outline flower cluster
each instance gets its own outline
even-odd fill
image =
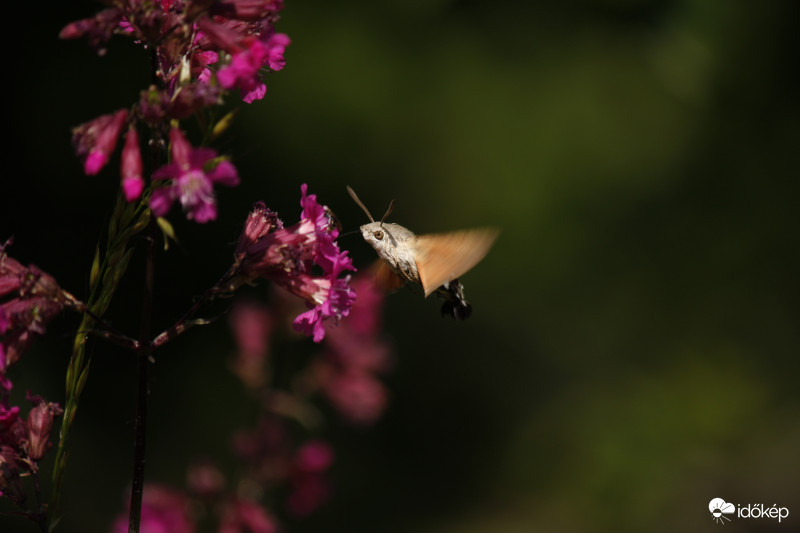
[[[378,376],[389,370],[391,364],[390,347],[381,335],[381,313],[385,292],[376,285],[373,273],[368,271],[353,280],[352,284],[359,296],[353,306],[349,318],[341,322],[340,327],[328,329],[322,357],[318,358],[310,368],[313,383],[320,389],[338,412],[349,422],[361,425],[373,424],[382,414],[387,404],[388,394],[385,386]]]
[[[232,364],[232,370],[248,389],[256,390],[267,385],[266,365],[270,350],[269,342],[275,321],[273,314],[269,309],[255,302],[249,301],[241,301],[236,303],[230,315],[230,323],[235,342],[238,348],[236,357]]]
[[[71,305],[74,301],[70,295],[61,289],[57,283],[51,276],[32,265],[27,267],[7,255],[6,250],[9,244],[0,245],[0,393],[10,390],[10,383],[6,375],[8,367],[19,359],[22,353],[27,350],[36,335],[44,334],[46,324],[65,308]]]
[[[186,495],[179,491],[166,486],[155,484],[147,484],[143,492],[140,531],[146,533],[168,532],[175,533],[194,533],[196,528],[194,519],[190,511],[191,507],[191,501]],[[128,512],[117,518],[111,529],[112,533],[124,533],[128,531]]]
[[[268,491],[282,490],[285,494],[284,507],[289,514],[295,517],[308,516],[327,500],[330,492],[327,477],[327,473],[334,461],[334,452],[329,444],[319,439],[311,439],[299,444],[295,443],[285,419],[266,411],[262,416],[256,428],[251,430],[241,430],[234,437],[233,444],[236,455],[244,464],[249,482]]]
[[[249,215],[235,252],[236,276],[231,282],[231,290],[256,278],[266,278],[305,300],[309,309],[294,320],[295,329],[313,337],[315,342],[320,342],[325,335],[324,321],[332,318],[336,324],[343,317],[348,315],[355,299],[355,292],[349,284],[350,276],[339,277],[344,271],[355,271],[347,251],[341,251],[336,242],[339,232],[333,219],[326,208],[318,204],[316,196],[307,194],[307,184],[302,184],[301,189],[301,221],[290,227],[285,227],[275,214],[262,203],[258,203]]]
[[[282,411],[291,411],[296,418],[304,418],[302,401],[320,393],[346,421],[358,425],[370,425],[380,418],[388,402],[388,392],[380,377],[389,371],[392,365],[391,346],[381,334],[382,322],[382,309],[386,293],[377,285],[374,272],[369,270],[354,277],[349,284],[358,296],[350,308],[348,315],[337,324],[326,322],[323,327],[325,334],[322,349],[310,361],[306,368],[295,380],[294,401],[283,401]],[[249,301],[238,301],[231,314],[231,327],[238,349],[232,365],[233,371],[249,389],[254,390],[267,384],[271,341],[276,327],[280,322],[282,301],[278,300],[275,306],[269,307]]]
[[[22,508],[27,498],[21,476],[38,474],[38,463],[52,445],[50,438],[54,418],[64,412],[57,403],[47,402],[41,397],[28,395],[28,400],[34,405],[24,421],[20,415],[20,410],[18,406],[9,407],[7,396],[0,400],[0,496],[5,496]]]
[[[217,533],[278,533],[277,521],[267,509],[257,502],[256,498],[249,494],[234,493],[227,489],[225,476],[212,462],[201,460],[191,464],[187,471],[186,490],[158,483],[145,484],[143,495],[140,531],[144,533],[193,533],[206,524],[199,524],[201,518],[214,519],[217,525],[216,529]],[[123,533],[128,531],[128,512],[118,514],[111,528],[111,533]]]
[[[0,495],[8,498],[22,508],[27,497],[20,476],[37,475],[39,462],[51,446],[50,435],[54,418],[63,412],[58,404],[47,402],[39,396],[28,395],[28,399],[33,405],[25,420],[21,417],[19,406],[10,406],[10,395],[12,383],[8,376],[8,367],[17,361],[30,345],[36,335],[42,334],[47,323],[55,316],[72,303],[71,296],[62,291],[54,279],[34,266],[25,266],[6,254],[7,243],[0,248]]]
[[[121,185],[128,202],[143,196],[145,184],[138,132],[139,127],[150,127],[155,132],[163,132],[165,124],[174,124],[169,133],[172,161],[153,172],[154,191],[149,203],[158,217],[165,214],[177,199],[189,218],[201,223],[216,219],[217,215],[213,184],[236,186],[240,180],[232,164],[222,159],[211,149],[192,148],[176,123],[210,107],[220,105],[227,90],[238,89],[244,102],[251,103],[265,96],[267,88],[262,78],[264,72],[281,70],[285,64],[283,54],[290,41],[286,35],[275,32],[274,25],[283,6],[283,0],[163,0],[156,2],[141,0],[113,0],[110,7],[92,17],[71,23],[62,30],[60,36],[65,39],[87,38],[91,46],[104,54],[107,41],[115,34],[130,37],[154,53],[157,83],[142,91],[139,100],[130,108],[103,115],[74,128],[73,143],[87,175],[95,175],[106,166],[115,150],[123,130],[127,130],[121,157]]]
[[[264,413],[255,429],[240,431],[234,435],[233,450],[244,467],[244,477],[229,487],[225,476],[215,464],[207,460],[198,460],[188,467],[186,491],[164,485],[151,483],[145,486],[142,505],[141,532],[165,532],[192,533],[199,529],[198,518],[204,517],[216,520],[218,533],[274,533],[278,531],[278,520],[258,501],[266,494],[283,493],[284,509],[292,517],[303,517],[313,512],[328,499],[329,491],[326,475],[334,460],[333,449],[325,442],[318,439],[309,439],[297,445],[292,438],[284,420],[272,414]],[[127,532],[128,512],[118,516],[111,529],[112,533]]]

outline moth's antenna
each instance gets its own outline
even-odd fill
[[[383,216],[380,222],[379,226],[382,227],[384,221],[388,216],[394,209],[396,203],[395,199],[392,199],[388,208],[386,212]]]
[[[346,186],[347,190],[349,194],[356,203],[367,215],[370,221],[374,223],[374,219],[364,204],[359,199],[354,191],[350,186]]]

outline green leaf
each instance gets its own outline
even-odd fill
[[[95,253],[90,272],[90,287],[94,287],[98,280],[100,269],[101,260],[100,259],[100,249],[98,245]]]
[[[224,116],[213,126],[210,139],[212,141],[219,137],[221,135],[231,126],[239,108],[235,108]]]
[[[165,218],[161,217],[157,217],[156,221],[164,236],[164,249],[166,252],[169,248],[169,241],[171,240],[178,244],[178,240],[173,227],[169,221]]]

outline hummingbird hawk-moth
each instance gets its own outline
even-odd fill
[[[426,298],[434,293],[445,300],[441,309],[442,315],[449,315],[462,320],[471,316],[472,306],[464,297],[463,285],[459,278],[484,258],[499,233],[497,229],[487,228],[457,231],[449,233],[418,235],[398,224],[385,222],[386,217],[394,210],[395,200],[391,201],[388,209],[380,221],[376,222],[366,207],[359,199],[354,191],[348,186],[348,193],[367,215],[371,222],[360,227],[363,239],[374,248],[380,259],[376,274],[377,280],[384,288],[395,289],[404,284],[421,288]]]

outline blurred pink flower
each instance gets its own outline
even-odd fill
[[[353,423],[367,425],[374,423],[383,413],[388,402],[388,393],[383,383],[367,372],[346,371],[333,373],[325,382],[323,386],[325,394],[340,414]]]
[[[333,450],[329,444],[320,440],[312,440],[305,443],[296,451],[294,460],[295,468],[304,472],[324,472],[332,465],[334,458],[334,454]]]
[[[142,162],[140,150],[138,133],[135,126],[131,126],[127,131],[121,157],[121,184],[126,198],[128,202],[138,199],[141,195],[144,187],[144,181],[142,175]]]
[[[325,475],[332,463],[334,458],[333,450],[327,443],[317,440],[312,440],[304,444],[295,452],[292,471],[290,478],[290,492],[287,499],[287,507],[290,513],[296,516],[305,516],[313,512],[328,499],[330,492],[329,486]]]
[[[190,493],[195,496],[203,500],[212,501],[220,496],[225,487],[225,477],[218,467],[212,462],[208,460],[195,460],[189,467],[187,471],[187,486]]]
[[[27,350],[35,335],[44,333],[46,324],[72,302],[51,276],[32,265],[26,267],[7,255],[6,249],[9,243],[0,246],[0,298],[6,297],[0,303],[0,326],[2,353],[0,360],[0,380],[2,380],[7,367],[17,361],[23,352]]]
[[[195,523],[190,513],[190,503],[185,494],[175,489],[160,484],[149,484],[144,487],[141,516],[140,533],[195,533]],[[119,515],[111,529],[111,533],[128,533],[128,512]]]
[[[291,466],[291,439],[282,419],[274,415],[265,415],[260,419],[256,428],[248,430],[240,430],[234,434],[232,442],[233,449],[238,458],[247,465],[250,476],[260,484],[266,487],[276,486],[286,478]]]
[[[120,133],[129,113],[124,108],[114,113],[104,115],[73,128],[73,137],[72,142],[77,154],[84,162],[84,170],[87,175],[95,175],[105,166],[114,150]]]
[[[317,383],[334,408],[347,420],[355,424],[366,425],[374,423],[383,413],[388,403],[388,391],[377,376],[388,371],[391,365],[391,348],[381,334],[382,312],[385,294],[375,283],[372,272],[368,271],[353,278],[352,285],[359,295],[347,318],[342,320],[337,328],[328,328],[323,357],[312,366],[312,372]]]
[[[72,22],[62,29],[59,35],[60,39],[76,39],[87,36],[90,46],[102,54],[105,51],[104,47],[122,21],[123,13],[121,9],[115,7],[105,9],[99,12],[93,17]]]
[[[171,128],[170,134],[172,162],[158,169],[153,175],[153,180],[172,180],[168,184],[153,191],[150,200],[150,206],[156,216],[165,216],[176,199],[181,203],[188,219],[203,223],[216,219],[217,215],[216,201],[213,189],[214,184],[233,186],[239,185],[239,177],[234,166],[228,161],[215,162],[216,152],[212,149],[192,147],[178,128]]]
[[[275,520],[272,517],[263,507],[254,502],[241,499],[236,499],[225,506],[222,516],[218,533],[275,533],[278,531]]]
[[[233,365],[233,370],[246,386],[254,389],[264,386],[266,382],[265,363],[269,354],[270,339],[274,320],[268,308],[252,301],[238,301],[230,315],[230,322],[237,348],[237,355]]]

